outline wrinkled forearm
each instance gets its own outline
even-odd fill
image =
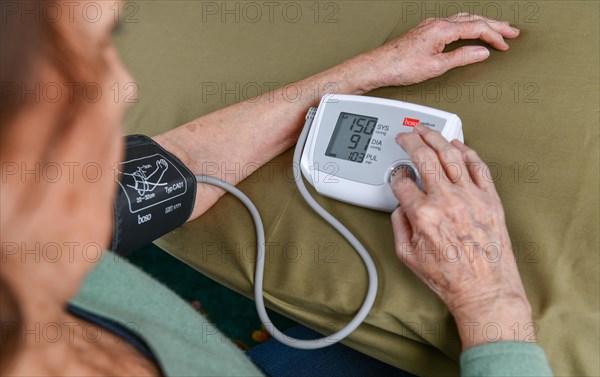
[[[206,174],[235,185],[244,179],[261,166],[294,145],[304,123],[304,117],[309,107],[317,105],[323,95],[331,93],[361,94],[374,88],[370,83],[373,76],[367,56],[358,56],[328,70],[298,82],[275,90],[258,97],[227,107],[199,118],[155,137],[156,141],[179,158],[196,174]],[[220,188],[199,183],[195,206],[190,220],[197,218],[214,204],[225,193]]]

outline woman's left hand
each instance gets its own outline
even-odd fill
[[[466,46],[444,53],[445,46],[453,42],[465,39],[480,39],[498,50],[505,51],[510,48],[504,39],[512,39],[517,37],[521,31],[513,27],[507,22],[490,19],[482,16],[465,13],[461,13],[448,18],[438,19],[433,18],[427,19],[410,31],[378,48],[361,55],[366,60],[369,67],[370,84],[372,88],[409,85],[425,81],[431,78],[439,76],[453,68],[483,61],[489,57],[490,53],[486,47],[480,46]]]

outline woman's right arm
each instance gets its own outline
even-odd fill
[[[496,49],[506,51],[509,47],[505,40],[516,38],[520,32],[508,24],[476,15],[461,13],[445,19],[428,19],[405,34],[375,49],[359,55],[320,73],[252,99],[224,108],[157,136],[153,138],[166,149],[177,156],[195,174],[209,175],[236,185],[261,166],[287,150],[295,144],[304,122],[306,113],[311,106],[317,106],[322,96],[328,93],[351,94],[361,94],[380,87],[409,85],[439,76],[450,69],[483,61],[489,57],[489,50],[482,46],[464,46],[444,53],[446,45],[465,39],[480,39]],[[189,220],[197,218],[212,206],[226,192],[220,188],[206,184],[198,184],[196,205]]]
[[[461,360],[464,375],[481,375],[490,372],[496,375],[525,375],[533,366],[535,375],[552,375],[545,356],[536,344],[535,329],[530,306],[517,268],[505,222],[503,208],[493,182],[486,175],[486,165],[473,150],[458,141],[448,142],[438,133],[420,125],[413,132],[398,135],[397,141],[410,156],[421,176],[425,192],[420,191],[407,174],[398,174],[392,183],[392,188],[401,205],[392,215],[397,256],[408,267],[447,304],[456,322],[464,351]],[[508,369],[489,370],[504,367],[513,368],[520,365],[522,369],[512,372]],[[539,357],[530,357],[533,353]]]

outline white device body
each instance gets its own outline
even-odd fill
[[[439,132],[448,140],[458,139],[463,142],[462,123],[458,115],[428,107],[394,100],[363,96],[330,94],[323,97],[315,114],[301,158],[301,169],[304,176],[319,194],[356,205],[392,213],[399,203],[393,194],[389,184],[392,172],[400,166],[411,166],[416,174],[417,182],[420,187],[420,180],[417,171],[406,153],[395,141],[396,135],[403,132],[411,132],[415,124],[420,123]],[[355,152],[350,149],[359,146],[360,152]],[[359,127],[366,133],[360,134],[356,131]],[[347,157],[340,156],[351,152]],[[375,127],[369,132],[369,127]]]

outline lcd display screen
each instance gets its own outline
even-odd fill
[[[338,158],[359,163],[363,161],[374,131],[378,121],[378,118],[361,115],[342,112],[339,117],[331,139],[327,148],[325,155],[331,157]]]

